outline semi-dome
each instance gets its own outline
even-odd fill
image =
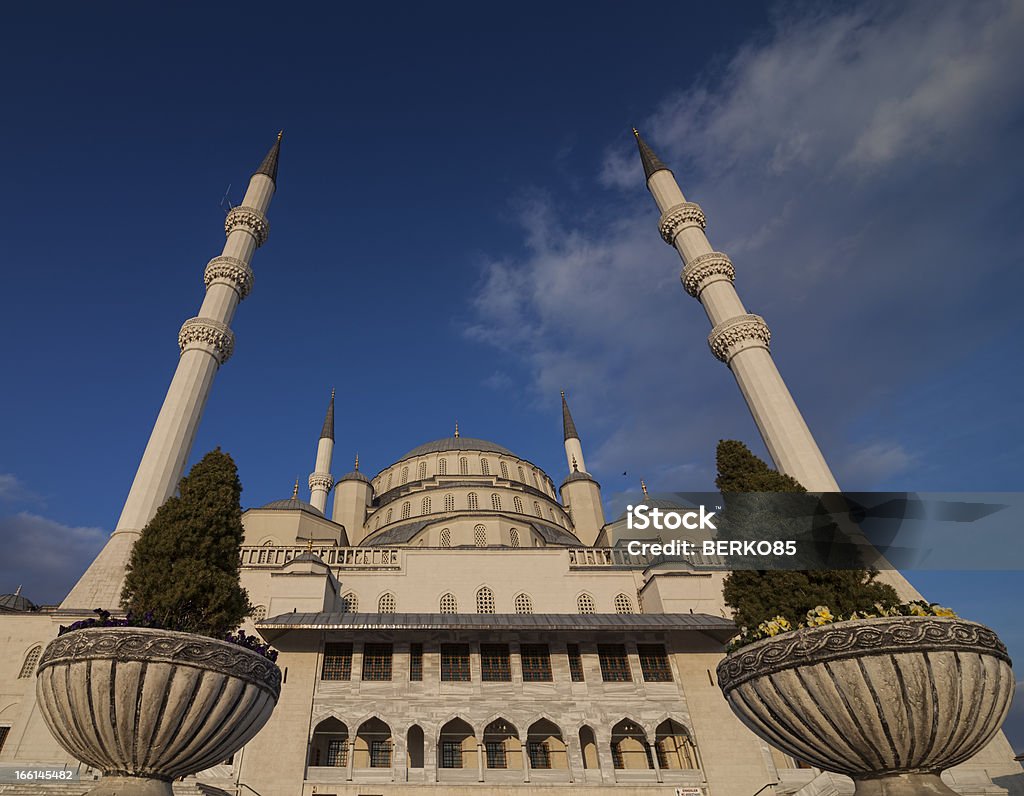
[[[496,453],[520,458],[510,450],[493,442],[477,438],[465,437],[447,437],[422,444],[402,456],[400,460],[428,454],[452,451],[475,451]]]

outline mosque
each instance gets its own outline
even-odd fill
[[[459,434],[417,445],[375,475],[354,469],[335,478],[333,394],[317,442],[307,489],[243,513],[242,581],[256,610],[245,625],[279,649],[284,681],[278,706],[266,727],[231,759],[175,787],[175,792],[269,796],[366,796],[390,794],[673,794],[680,796],[824,795],[853,793],[849,781],[806,765],[762,743],[731,714],[714,678],[724,643],[735,631],[721,596],[723,571],[697,561],[628,554],[623,544],[625,520],[605,517],[600,485],[588,471],[582,439],[562,394],[565,470],[552,477],[531,461],[527,452]],[[280,136],[249,183],[244,202],[227,213],[225,250],[205,267],[205,301],[179,332],[181,356],[119,521],[108,542],[60,606],[40,608],[19,593],[0,597],[0,768],[35,763],[77,764],[51,738],[35,704],[34,673],[42,649],[61,625],[100,606],[116,609],[131,545],[181,478],[214,377],[233,352],[231,319],[253,286],[252,256],[268,237],[267,211],[277,186]],[[707,345],[736,378],[775,464],[813,491],[836,491],[836,482],[771,358],[768,325],[741,304],[730,259],[708,245],[701,208],[683,197],[672,173],[636,134],[644,175],[659,209],[661,236],[683,257],[682,287],[703,305],[712,326]],[[1012,751],[1001,733],[979,756],[951,771],[951,784],[965,796],[1022,793]],[[80,786],[59,786],[67,796],[84,793],[95,772],[82,768]],[[0,794],[45,793],[48,786],[0,785]],[[645,496],[651,504],[670,511],[680,506]]]

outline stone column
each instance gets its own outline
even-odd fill
[[[524,739],[521,744],[521,748],[523,772],[523,781],[527,783],[531,781],[530,770],[531,772],[527,741]]]
[[[655,771],[657,780],[659,783],[663,782],[663,776],[657,754],[656,744],[652,742],[648,742],[648,746],[650,751],[652,763]]]
[[[356,746],[354,738],[350,735],[348,742],[348,752],[346,772],[346,781],[352,781],[354,772],[354,755]]]
[[[485,782],[484,773],[484,763],[483,742],[477,742],[478,772],[478,782]]]

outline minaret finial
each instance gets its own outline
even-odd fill
[[[645,174],[645,179],[649,179],[656,172],[662,170],[668,170],[668,168],[658,157],[641,137],[638,130],[634,127],[633,132],[636,139],[642,162]]]
[[[563,420],[563,424],[564,440],[575,439],[580,439],[568,407],[564,390],[561,393]]]
[[[275,142],[261,163],[255,174],[263,174],[269,177],[276,184],[278,169],[278,164],[281,142],[283,134],[283,129],[278,134]]]
[[[572,462],[573,470],[574,472],[578,472],[578,462],[575,456],[572,457]]]
[[[296,477],[294,486],[293,490],[292,499],[297,499],[298,497],[299,483],[299,479],[300,478]]]
[[[645,502],[648,498],[648,489],[645,481],[641,478],[641,487],[644,497]]]
[[[455,422],[454,437],[458,439],[460,435],[458,421]]]
[[[22,585],[19,585],[16,590],[15,595],[15,597],[20,596],[22,587]]]
[[[330,401],[320,437],[321,439],[326,438],[334,441],[334,418],[335,396],[335,390],[332,388]]]
[[[357,451],[355,455],[354,466],[354,471],[358,472],[359,470],[359,455]]]

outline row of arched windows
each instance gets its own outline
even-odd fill
[[[481,614],[495,614],[495,600],[493,591],[486,585],[476,591],[476,613]],[[635,614],[633,599],[624,593],[619,593],[613,600],[614,612],[618,614]],[[518,593],[513,600],[514,612],[518,614],[532,614],[534,609],[531,597],[525,593]],[[448,592],[441,597],[439,603],[439,612],[443,614],[458,614],[458,601],[454,594]],[[377,613],[396,613],[396,596],[388,591],[378,599]],[[578,595],[577,604],[579,614],[592,614],[596,612],[595,601],[592,595],[585,592]],[[28,677],[32,675],[42,647],[38,647],[31,650],[26,658],[20,677]],[[359,613],[359,601],[355,592],[346,592],[342,597],[342,612],[347,613]],[[253,615],[255,621],[260,621],[266,617],[266,608],[259,605]],[[263,614],[256,618],[261,608]],[[36,658],[30,659],[34,653]]]
[[[399,512],[400,519],[405,520],[413,516],[413,502],[407,500],[401,504]],[[432,501],[430,496],[424,496],[420,501],[419,512],[418,516],[432,514]],[[480,509],[480,502],[479,495],[475,492],[469,492],[467,496],[467,510],[476,511]],[[455,494],[447,493],[444,498],[444,512],[454,512],[456,508]],[[503,511],[503,504],[500,493],[491,493],[490,498],[492,511]],[[513,496],[513,509],[515,513],[525,514],[523,499],[518,496]],[[532,504],[533,513],[539,518],[543,519],[544,515],[540,502],[535,500]],[[389,507],[385,512],[383,521],[385,525],[391,523],[394,518],[393,508]],[[548,517],[553,522],[559,522],[553,508],[548,506]],[[374,527],[375,531],[381,524],[381,517],[378,513]]]
[[[516,472],[519,482],[529,485],[550,495],[554,496],[554,489],[549,479],[543,478],[536,469],[531,468],[529,474],[522,465],[516,465]],[[374,488],[378,493],[387,492],[395,486],[395,470],[390,470],[386,475],[382,474],[377,480]],[[410,470],[408,465],[403,465],[398,471],[398,486],[409,484]],[[458,474],[463,475],[470,475],[470,458],[463,456],[458,459]],[[508,462],[499,460],[498,464],[501,477],[507,480],[513,480]],[[437,475],[444,476],[449,474],[448,458],[439,458],[437,462]],[[428,479],[428,460],[420,461],[417,467],[418,480]],[[483,456],[480,460],[480,475],[492,475],[491,461]]]

